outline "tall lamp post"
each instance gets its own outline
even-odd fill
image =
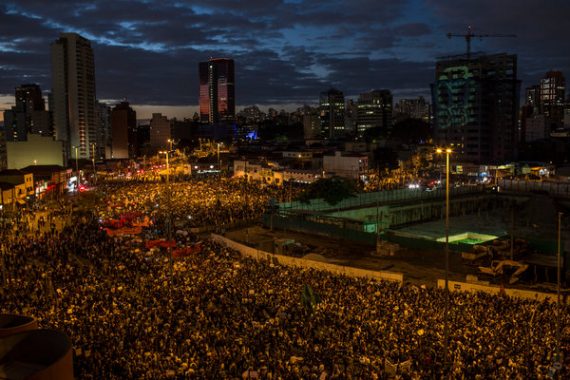
[[[446,154],[446,181],[445,204],[445,275],[444,279],[446,296],[445,299],[444,324],[444,370],[446,372],[449,353],[449,310],[450,306],[449,281],[449,217],[450,203],[449,201],[450,155],[453,152],[451,148],[439,148],[435,151],[439,154]]]

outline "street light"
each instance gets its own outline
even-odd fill
[[[449,349],[448,345],[449,337],[449,305],[450,307],[449,280],[449,211],[450,207],[449,196],[450,156],[453,152],[451,148],[437,148],[436,154],[446,154],[446,171],[445,214],[445,278],[444,276],[446,298],[445,299],[444,324],[444,353],[445,357],[444,364],[444,371],[447,370],[448,353]]]
[[[167,187],[169,184],[169,171],[170,173],[169,166],[169,151],[159,151],[159,154],[165,154],[166,158],[166,164],[167,174],[166,181]]]

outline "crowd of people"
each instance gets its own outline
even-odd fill
[[[144,235],[109,236],[101,227],[100,219],[121,210],[151,212],[161,192],[159,184],[100,187],[103,202],[94,211],[67,215],[68,206],[62,206],[56,230],[40,222],[25,233],[4,232],[2,256],[5,273],[0,293],[0,313],[30,314],[43,326],[64,331],[73,342],[75,375],[79,379],[255,379],[382,379],[398,376],[411,379],[440,378],[446,373],[453,378],[486,379],[550,378],[559,360],[555,355],[557,345],[556,322],[560,320],[563,358],[569,356],[567,329],[570,325],[570,317],[565,306],[560,316],[556,304],[482,294],[451,293],[448,318],[445,317],[446,293],[435,288],[345,277],[310,269],[286,267],[274,262],[257,261],[244,257],[238,252],[191,233],[174,235],[177,247],[200,245],[202,249],[171,264],[167,250],[158,247],[148,248]],[[256,215],[261,210],[242,208],[243,195],[231,182],[200,182],[173,185],[171,202],[180,217],[192,215],[196,227],[208,223],[220,223]],[[251,186],[247,192],[252,204],[266,205],[268,190]],[[307,308],[302,295],[308,285],[319,297],[313,308]],[[568,362],[562,360],[559,378],[569,375]]]
[[[260,220],[272,200],[277,201],[283,196],[285,190],[268,186],[260,186],[251,182],[246,182],[242,179],[231,179],[215,177],[210,178],[206,177],[198,180],[166,183],[162,182],[148,183],[136,181],[109,183],[100,190],[109,195],[105,200],[106,207],[100,211],[104,217],[116,217],[126,212],[141,212],[155,219],[164,219],[167,215],[171,215],[174,223],[179,227],[222,227],[234,225],[239,222]],[[294,189],[289,191],[297,192],[300,190]]]

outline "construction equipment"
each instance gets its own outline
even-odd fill
[[[479,39],[493,37],[517,37],[513,34],[476,34],[472,32],[471,26],[468,26],[467,33],[463,34],[455,33],[447,33],[447,37],[450,39],[453,37],[462,37],[466,40],[467,50],[466,54],[468,59],[470,59],[471,51],[471,41],[474,37]]]
[[[511,275],[509,279],[509,284],[513,284],[517,282],[522,274],[528,269],[529,265],[521,262],[510,260],[493,260],[490,267],[478,267],[480,272],[495,277],[498,275],[502,276],[505,271],[505,267],[510,268],[517,268]]]

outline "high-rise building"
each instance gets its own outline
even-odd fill
[[[24,84],[15,88],[15,97],[16,105],[9,110],[4,111],[4,115],[5,125],[7,133],[6,137],[8,141],[26,141],[28,133],[37,134],[48,136],[52,136],[51,119],[50,112],[45,110],[45,104],[40,87],[36,84]]]
[[[134,150],[135,144],[134,136],[136,133],[136,112],[130,107],[128,102],[124,101],[116,105],[111,112],[112,147],[112,158],[117,159],[133,158],[135,154]]]
[[[303,106],[300,110],[302,117],[303,128],[304,134],[304,139],[309,140],[314,139],[319,137],[321,129],[320,128],[320,121],[319,114],[318,110],[312,107],[308,106]]]
[[[150,122],[150,145],[151,149],[156,150],[166,149],[170,146],[168,140],[171,139],[171,124],[167,117],[162,115],[161,113],[153,113],[152,118]]]
[[[540,114],[541,105],[540,94],[540,85],[533,85],[525,89],[525,96],[524,100],[525,102],[520,111],[520,130],[518,138],[519,142],[523,143],[527,142],[527,137],[533,137],[537,134],[533,133],[535,132],[527,133],[527,125],[531,125],[531,129],[534,131],[536,128],[537,120],[542,120],[535,117]]]
[[[91,152],[91,144],[96,142],[97,138],[96,133],[97,125],[95,107],[96,102],[94,61],[93,52],[90,41],[75,33],[62,33],[59,38],[51,45],[53,110],[55,138],[64,142],[65,159],[74,158],[76,150],[78,158],[90,158]]]
[[[0,171],[3,170],[7,169],[7,151],[5,135],[5,131],[1,127],[0,129]]]
[[[357,133],[358,111],[358,107],[357,103],[353,99],[349,99],[345,105],[345,131],[346,135],[351,136],[355,136]]]
[[[431,85],[434,109],[435,135],[437,143],[452,147],[457,154],[458,160],[480,163],[503,162],[514,159],[516,153],[515,144],[520,83],[517,77],[517,56],[507,54],[480,55],[471,54],[471,58],[464,55],[440,59],[436,65],[435,83]]]
[[[409,118],[416,119],[420,119],[426,122],[430,122],[431,107],[429,103],[425,99],[422,95],[416,98],[400,99],[394,108],[394,114],[401,120]]]
[[[111,119],[111,110],[108,105],[99,101],[96,101],[96,108],[95,106],[97,128],[96,126],[96,142],[95,149],[96,159],[111,158],[112,156],[112,142]]]
[[[20,112],[24,112],[30,114],[34,111],[38,111],[45,110],[45,104],[40,87],[36,84],[24,84],[15,88],[15,95],[16,107]]]
[[[199,75],[200,91],[199,98],[200,118],[202,122],[206,122],[211,124],[223,121],[233,121],[235,118],[235,80],[234,63],[233,59],[219,58],[212,58],[206,62],[199,62]]]
[[[374,90],[366,93],[360,94],[357,104],[358,109],[357,120],[357,135],[361,137],[367,129],[376,128],[381,128],[383,134],[388,135],[392,125],[392,106],[393,100],[391,92],[388,90]]]
[[[551,127],[551,131],[563,126],[565,98],[565,76],[559,71],[548,71],[540,82],[540,112],[545,115]]]
[[[527,87],[525,91],[525,104],[531,107],[533,113],[540,113],[542,108],[541,104],[540,87],[539,85],[532,85],[534,86]]]
[[[331,139],[341,137],[345,135],[345,101],[343,92],[333,88],[321,93],[319,104],[320,115],[321,133],[323,137]]]

